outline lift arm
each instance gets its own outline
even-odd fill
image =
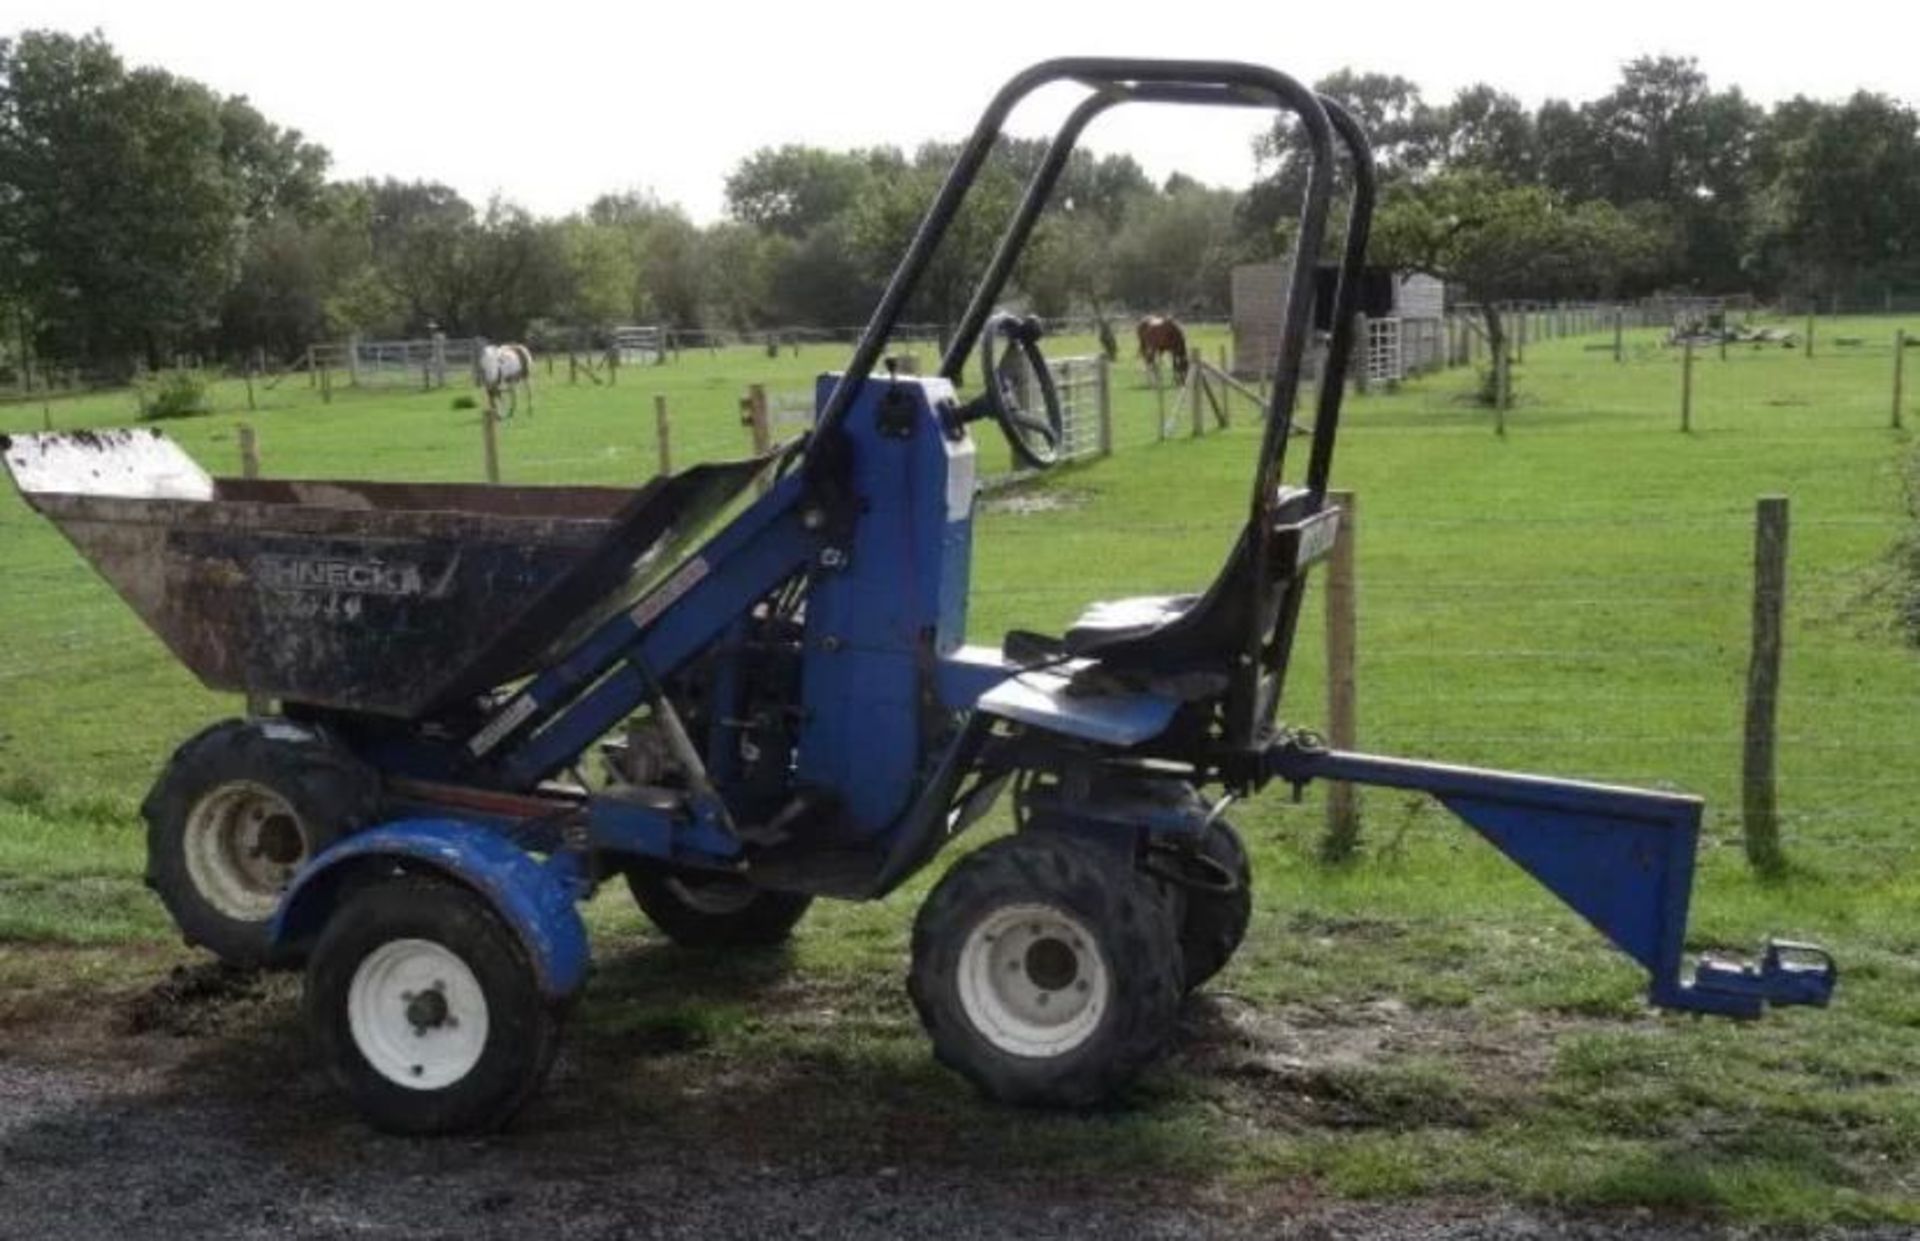
[[[1827,1004],[1837,975],[1830,954],[1812,945],[1770,940],[1756,965],[1702,958],[1685,979],[1682,953],[1703,803],[1690,796],[1325,749],[1291,734],[1266,750],[1266,774],[1300,787],[1315,779],[1428,792],[1480,833],[1649,972],[1651,1001],[1663,1007],[1743,1018],[1758,1017],[1766,1005]]]

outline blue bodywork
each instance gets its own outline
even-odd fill
[[[581,850],[556,849],[544,864],[480,823],[440,817],[395,822],[335,846],[305,870],[275,928],[282,941],[311,935],[339,893],[332,876],[381,854],[439,868],[487,895],[526,942],[550,994],[567,994],[584,976],[587,948],[573,905],[585,851],[680,866],[752,871],[754,857],[738,826],[765,815],[748,786],[749,757],[771,744],[739,719],[757,688],[741,653],[753,650],[749,624],[787,584],[804,583],[805,610],[786,655],[795,661],[797,700],[770,704],[789,718],[778,796],[815,797],[810,829],[873,855],[874,877],[838,894],[878,896],[922,865],[981,804],[948,811],[990,732],[1007,744],[1037,737],[1098,755],[1186,758],[1162,741],[1187,704],[1147,683],[1087,684],[1099,657],[1020,667],[995,650],[964,645],[974,497],[974,446],[946,379],[885,378],[860,383],[840,427],[845,464],[837,510],[794,473],[781,477],[635,605],[605,622],[494,708],[453,759],[429,746],[389,750],[388,772],[404,779],[446,779],[451,770],[482,786],[530,794],[698,665],[708,668],[703,768],[714,792],[651,801],[587,796],[577,809],[587,837]],[[1693,798],[1312,749],[1277,733],[1239,784],[1326,779],[1424,790],[1437,797],[1649,971],[1652,1001],[1670,1007],[1750,1017],[1766,1003],[1825,1003],[1834,971],[1816,952],[1770,950],[1758,968],[1703,965],[1688,981],[1682,955],[1701,805]],[[1122,788],[1058,803],[1104,829],[1192,839],[1206,821],[1200,803]],[[834,386],[820,380],[822,406]]]

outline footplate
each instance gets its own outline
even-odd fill
[[[1706,956],[1697,964],[1691,984],[1682,988],[1679,996],[1666,1002],[1673,1007],[1740,1017],[1759,1017],[1764,1006],[1806,1005],[1827,1007],[1837,982],[1837,969],[1831,954],[1814,944],[1770,939],[1757,963]]]

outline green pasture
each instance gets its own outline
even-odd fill
[[[674,1049],[619,1057],[603,1087],[638,1118],[699,1138],[728,1115],[727,1081],[778,1096],[776,1130],[829,1152],[907,1134],[886,1160],[1049,1161],[1063,1168],[1197,1179],[1229,1194],[1291,1183],[1349,1196],[1500,1197],[1601,1208],[1641,1206],[1789,1223],[1920,1218],[1920,779],[1913,765],[1920,656],[1892,626],[1889,550],[1908,530],[1909,433],[1890,428],[1894,329],[1920,333],[1920,318],[1822,321],[1816,357],[1777,347],[1698,352],[1691,433],[1679,431],[1680,357],[1652,332],[1632,332],[1620,363],[1603,335],[1530,344],[1503,438],[1458,369],[1351,400],[1335,473],[1359,498],[1359,715],[1362,748],[1694,791],[1710,800],[1691,934],[1695,948],[1750,949],[1770,932],[1825,941],[1843,963],[1838,1004],[1740,1026],[1649,1014],[1627,962],[1438,807],[1395,793],[1365,797],[1363,857],[1332,871],[1314,861],[1322,809],[1276,789],[1234,812],[1255,847],[1258,915],[1246,949],[1191,1015],[1188,1046],[1119,1108],[1090,1117],[1030,1116],[986,1107],[931,1062],[901,988],[910,915],[927,877],[877,907],[819,906],[778,961],[707,959],[667,950],[611,888],[593,904],[602,970],[575,1018],[585,1047]],[[160,908],[142,888],[137,802],[174,743],[240,704],[198,688],[52,531],[8,493],[0,515],[0,979],[53,987],[30,963],[41,944],[70,962],[170,936]],[[1053,503],[988,504],[976,527],[972,638],[1063,626],[1087,599],[1199,588],[1224,556],[1243,510],[1258,428],[1243,405],[1229,429],[1160,440],[1153,389],[1125,357],[1114,369],[1117,453],[1030,486]],[[537,376],[537,412],[500,429],[506,482],[637,482],[655,470],[654,395],[669,399],[676,465],[745,448],[736,406],[745,384],[800,391],[846,351],[814,346],[773,360],[744,348],[621,370],[616,387]],[[165,427],[216,472],[237,470],[236,422],[254,425],[266,474],[476,480],[483,470],[477,413],[451,409],[452,392],[337,390],[330,406],[298,374],[256,394],[258,412],[227,382],[216,413]],[[1739,852],[1738,788],[1755,497],[1791,497],[1788,633],[1780,731],[1780,802],[1792,874],[1773,884],[1752,879]],[[121,393],[0,407],[5,430],[126,423],[134,403]],[[1317,725],[1324,699],[1318,612],[1305,619],[1285,715]],[[980,427],[988,469],[1005,458]]]

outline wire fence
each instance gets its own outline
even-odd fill
[[[1920,774],[1906,761],[1920,670],[1884,599],[1899,584],[1887,552],[1912,529],[1905,507],[1905,432],[1893,430],[1896,371],[1920,322],[1893,317],[1816,321],[1809,352],[1804,320],[1756,317],[1793,339],[1693,345],[1691,430],[1680,432],[1686,349],[1661,324],[1592,334],[1529,334],[1502,442],[1470,368],[1455,367],[1351,398],[1336,470],[1367,502],[1358,535],[1357,742],[1364,748],[1686,789],[1709,797],[1712,838],[1735,842],[1751,603],[1755,496],[1783,491],[1793,503],[1778,741],[1782,843],[1798,857],[1845,850],[1898,860],[1920,851]],[[989,644],[1010,627],[1063,628],[1089,599],[1203,588],[1241,521],[1258,420],[1247,416],[1194,441],[1181,390],[1126,356],[1108,366],[1112,456],[1052,489],[1060,504],[988,510],[978,522],[972,635]],[[200,689],[54,531],[10,494],[0,499],[0,556],[10,588],[0,600],[0,763],[60,788],[136,797],[173,744],[238,703]],[[764,383],[775,434],[811,421],[814,377],[845,360],[840,349],[810,345],[776,359],[746,345],[649,369],[615,391],[582,383],[543,391],[540,413],[502,427],[500,452],[507,482],[639,483],[658,467],[654,395],[669,403],[674,465],[740,455],[749,443],[736,404],[748,383]],[[318,420],[311,392],[298,384],[259,394],[261,457],[267,475],[474,479],[482,472],[477,411],[452,411],[444,394],[372,392],[339,400]],[[1324,715],[1324,652],[1316,609],[1304,621],[1284,713],[1311,726]],[[232,416],[168,428],[216,472],[237,472]],[[127,407],[56,403],[60,426],[126,421]],[[1076,359],[1066,393],[1077,424],[1092,387]],[[982,474],[1009,468],[996,436],[981,433]],[[7,430],[39,425],[37,409],[0,410]],[[1062,357],[1096,353],[1086,336],[1061,342]],[[1366,813],[1400,812],[1392,794],[1373,794]],[[1224,344],[1224,333],[1195,333],[1203,358]]]

